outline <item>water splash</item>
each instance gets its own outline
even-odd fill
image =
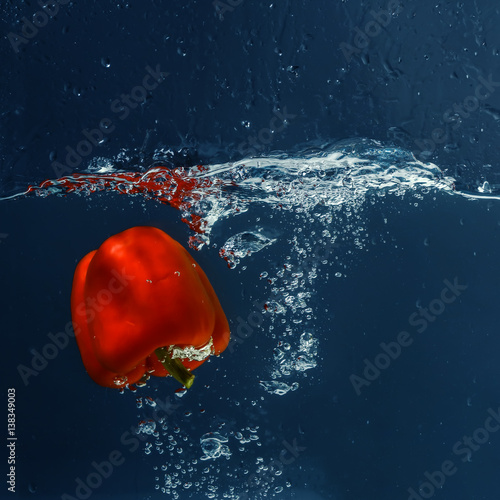
[[[296,211],[302,213],[311,213],[315,208],[326,207],[356,206],[360,204],[368,193],[376,192],[380,195],[391,193],[401,195],[408,191],[420,190],[424,192],[432,189],[454,191],[454,179],[445,175],[435,164],[418,162],[410,152],[397,148],[387,148],[377,141],[365,140],[343,141],[325,150],[308,150],[295,157],[282,156],[247,159],[239,162],[174,169],[156,165],[146,172],[127,172],[113,169],[113,162],[108,159],[105,170],[92,168],[92,173],[73,175],[43,182],[9,198],[34,194],[38,196],[61,195],[72,193],[90,194],[101,191],[110,191],[131,196],[140,196],[173,206],[182,212],[183,219],[197,235],[191,237],[190,246],[199,249],[210,242],[210,235],[214,225],[224,219],[245,213],[253,203],[263,205],[273,210]]]
[[[106,160],[85,174],[77,174],[31,186],[22,196],[40,196],[78,194],[86,196],[98,192],[112,192],[171,205],[180,211],[180,216],[191,229],[190,246],[199,250],[213,244],[232,269],[244,258],[246,267],[261,280],[257,297],[249,297],[249,303],[260,302],[259,333],[272,341],[274,349],[262,353],[263,361],[255,381],[262,389],[262,398],[289,397],[292,392],[303,390],[321,364],[321,350],[316,297],[318,280],[342,279],[349,275],[352,256],[367,249],[370,241],[364,208],[389,195],[400,197],[411,195],[417,201],[436,192],[455,193],[454,179],[447,176],[435,165],[418,161],[409,152],[396,148],[388,148],[375,141],[357,140],[322,149],[309,150],[293,157],[281,156],[247,159],[240,162],[172,169],[156,164],[147,172],[117,170],[112,160]],[[241,483],[240,475],[228,476],[229,487],[219,485],[222,458],[234,457],[254,447],[266,453],[255,432],[234,431],[235,441],[228,442],[232,431],[208,433],[193,441],[191,427],[170,429],[165,421],[153,427],[147,419],[139,427],[138,432],[153,442],[145,444],[144,454],[157,453],[163,461],[155,481],[157,489],[172,498],[184,498],[184,491],[210,498],[255,498],[257,491],[265,492],[265,497],[278,497],[288,483],[277,475],[261,480],[258,489]],[[278,237],[264,229],[260,220],[253,220],[251,229],[228,233],[225,229],[220,242],[214,229],[228,220],[236,226],[242,219],[249,220],[255,207],[265,208],[274,228],[278,219],[287,221],[287,227]],[[279,249],[277,263],[258,258],[271,246]],[[273,458],[268,456],[256,464],[255,471],[248,469],[245,473],[259,475]],[[138,400],[138,409],[149,405],[147,398]],[[483,195],[488,193],[488,186],[483,186]],[[187,393],[178,392],[176,399]]]

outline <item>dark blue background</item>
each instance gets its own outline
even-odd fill
[[[354,27],[362,29],[387,2],[245,2],[220,18],[211,2],[149,1],[71,3],[60,7],[60,12],[16,55],[6,38],[2,43],[1,194],[9,194],[55,175],[51,162],[64,160],[66,146],[74,147],[82,138],[81,130],[95,128],[102,118],[115,116],[116,130],[75,171],[84,171],[96,157],[114,158],[123,149],[131,159],[116,163],[130,170],[148,168],[157,156],[172,165],[242,159],[244,143],[269,124],[274,112],[287,110],[297,117],[267,145],[259,144],[258,155],[274,151],[296,152],[306,146],[359,136],[391,141],[416,151],[415,140],[429,138],[436,127],[443,127],[443,112],[473,94],[481,76],[500,82],[498,7],[488,0],[460,5],[443,2],[404,2],[402,12],[348,64],[339,47],[342,42],[354,44]],[[495,434],[465,465],[451,452],[454,443],[484,424],[488,409],[500,407],[497,354],[496,310],[499,274],[500,216],[497,203],[441,194],[423,199],[378,198],[360,212],[371,242],[366,251],[357,251],[346,228],[335,256],[348,265],[345,278],[334,278],[335,266],[321,268],[314,295],[315,321],[310,325],[320,342],[320,365],[301,380],[299,389],[282,397],[267,395],[257,383],[268,379],[275,341],[266,336],[267,324],[239,347],[198,369],[197,386],[181,400],[183,408],[171,417],[171,425],[191,429],[192,447],[185,452],[199,457],[198,437],[224,423],[224,430],[259,424],[262,449],[240,457],[233,440],[231,461],[219,460],[216,481],[222,489],[247,479],[226,478],[226,472],[242,471],[260,455],[267,461],[279,455],[283,440],[299,439],[306,449],[285,471],[297,499],[330,498],[359,500],[408,498],[407,487],[417,488],[426,470],[432,471],[451,458],[459,468],[434,498],[497,498],[500,434]],[[76,477],[86,477],[93,461],[103,461],[114,449],[122,451],[126,461],[90,498],[156,498],[153,466],[163,463],[158,455],[145,456],[142,449],[131,454],[120,442],[120,435],[151,412],[135,409],[135,395],[99,388],[86,376],[74,341],[25,388],[16,368],[31,361],[30,349],[44,347],[48,333],[61,331],[70,319],[69,300],[73,272],[78,260],[110,235],[137,224],[155,224],[185,244],[190,233],[173,208],[108,194],[84,197],[30,198],[0,203],[0,232],[8,235],[0,244],[1,319],[3,340],[2,395],[9,386],[17,388],[18,497],[47,499],[74,492]],[[448,129],[450,140],[437,146],[431,160],[458,177],[457,188],[473,192],[487,178],[495,190],[499,93],[495,93],[456,130]],[[288,252],[286,230],[275,245],[244,260],[249,269],[229,270],[212,247],[194,255],[214,284],[234,330],[237,316],[248,317],[253,299],[267,298],[270,288],[257,278],[262,270],[281,265]],[[444,280],[456,277],[469,288],[368,388],[358,398],[348,379],[379,353],[380,346],[408,327],[408,316],[440,295]],[[110,112],[110,103],[142,82],[146,66],[159,64],[170,76],[123,122]],[[41,8],[36,2],[7,2],[2,8],[2,30],[20,33],[22,16],[29,17]],[[217,248],[231,235],[267,212],[255,206],[247,216],[214,227]],[[175,398],[172,381],[160,381],[142,394]],[[265,222],[271,227],[295,223],[291,214]],[[277,498],[290,498],[288,489]]]
[[[74,148],[82,138],[81,130],[96,128],[103,117],[113,119],[117,126],[104,145],[96,147],[86,161],[98,156],[114,157],[123,149],[134,153],[134,166],[147,166],[158,147],[175,151],[173,162],[186,162],[180,148],[194,160],[240,159],[250,149],[242,144],[268,126],[275,110],[297,114],[284,133],[277,134],[269,144],[260,144],[255,153],[262,154],[269,150],[291,151],[301,145],[362,136],[396,143],[416,152],[421,158],[429,157],[458,177],[462,188],[474,191],[486,178],[493,187],[497,183],[496,148],[500,102],[498,88],[472,112],[445,118],[445,112],[474,95],[482,77],[500,83],[500,36],[496,27],[500,8],[494,1],[482,0],[457,4],[431,1],[402,2],[398,12],[381,30],[369,24],[396,2],[311,2],[286,0],[274,3],[244,0],[221,18],[211,1],[169,1],[69,2],[60,6],[59,13],[16,53],[6,37],[1,47],[4,70],[1,75],[2,192],[24,188],[26,183],[55,177],[52,161],[64,161],[66,145]],[[170,76],[122,122],[110,110],[111,103],[142,83],[146,66],[158,65]],[[30,19],[41,7],[35,2],[8,2],[3,6],[2,25],[5,34],[21,34],[23,15]],[[432,132],[442,128],[447,139],[431,145]],[[348,63],[341,44],[350,44],[355,50]],[[427,141],[423,148],[414,141]],[[88,166],[84,161],[77,170]]]

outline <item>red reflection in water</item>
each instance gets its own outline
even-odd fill
[[[59,193],[91,193],[101,191],[111,191],[131,195],[141,195],[147,199],[153,199],[171,206],[189,214],[186,218],[182,219],[191,229],[198,233],[204,233],[206,222],[199,211],[195,212],[193,205],[211,190],[219,181],[208,177],[199,177],[209,169],[200,165],[189,169],[178,168],[174,170],[161,166],[153,168],[144,173],[126,172],[107,174],[75,174],[57,179],[43,181],[39,186],[30,186],[25,194],[33,193],[42,196]],[[190,237],[190,246],[195,246],[198,238]]]

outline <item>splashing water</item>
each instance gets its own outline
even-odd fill
[[[261,332],[274,342],[274,349],[263,363],[266,367],[255,382],[266,398],[286,397],[300,389],[305,377],[311,376],[321,364],[319,333],[316,329],[317,313],[313,299],[319,274],[324,279],[341,279],[349,274],[349,256],[366,249],[369,239],[362,207],[390,194],[397,197],[412,196],[416,202],[437,192],[455,193],[454,179],[445,175],[437,166],[416,161],[411,153],[397,148],[388,148],[375,141],[361,140],[339,144],[326,150],[311,150],[291,158],[285,156],[249,159],[235,163],[172,169],[157,165],[145,172],[114,171],[108,159],[103,174],[95,165],[93,173],[74,175],[32,186],[23,195],[45,196],[72,193],[87,195],[100,191],[116,192],[130,196],[139,196],[175,207],[181,212],[182,219],[192,230],[188,245],[198,250],[216,241],[219,254],[230,268],[236,268],[244,258],[244,269],[251,265],[251,254],[263,255],[271,247],[280,247],[282,262],[270,262],[263,268],[250,268],[262,284],[258,297],[253,297],[253,317]],[[153,426],[147,419],[139,427],[141,433],[157,438],[155,446],[158,453],[170,452],[169,464],[178,464],[178,472],[169,473],[165,463],[164,476],[156,478],[158,490],[179,499],[179,490],[188,490],[212,498],[250,498],[254,494],[251,485],[242,485],[235,475],[234,484],[222,495],[220,487],[210,474],[220,472],[220,457],[232,457],[227,435],[216,432],[205,433],[198,444],[193,444],[189,432],[168,434],[164,425]],[[234,220],[235,226],[256,207],[264,208],[274,232],[268,230],[258,216],[254,226],[243,231],[224,231],[223,241],[218,242],[213,229],[225,222]],[[279,474],[272,474],[272,480],[264,481],[261,491],[268,497],[278,496],[288,484]],[[240,446],[260,445],[257,434],[242,430],[231,432]],[[192,459],[182,458],[187,445],[199,451]],[[231,345],[235,348],[246,339],[233,331]],[[255,474],[267,469],[263,459],[256,465]],[[153,446],[150,442],[145,448],[145,453],[151,453]],[[286,223],[276,232],[277,220]],[[340,258],[337,248],[347,247]]]
[[[170,205],[181,210],[185,222],[202,237],[191,245],[199,249],[210,241],[210,235],[214,225],[224,219],[245,213],[255,203],[264,205],[272,210],[311,214],[314,209],[326,207],[333,209],[347,205],[354,208],[360,205],[368,193],[376,192],[380,195],[391,193],[398,195],[417,190],[427,194],[432,189],[454,191],[454,179],[444,175],[435,164],[418,162],[410,152],[397,148],[388,148],[376,141],[360,140],[352,142],[343,142],[325,151],[316,149],[291,158],[283,157],[253,158],[234,163],[170,169],[162,166],[156,166],[143,173],[114,171],[110,160],[101,159],[106,164],[104,169],[93,166],[92,171],[105,173],[76,174],[55,180],[47,180],[36,186],[31,186],[24,192],[10,197],[34,194],[38,196],[72,193],[90,194],[101,191],[112,191],[131,196],[140,196]]]

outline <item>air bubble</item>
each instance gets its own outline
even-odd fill
[[[126,384],[128,380],[127,376],[123,375],[118,375],[113,378],[113,383],[117,386],[122,386]]]

